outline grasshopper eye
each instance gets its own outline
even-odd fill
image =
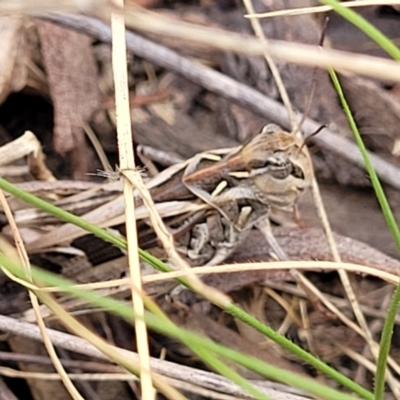
[[[305,179],[305,177],[302,169],[299,167],[293,164],[292,165],[292,170],[291,174],[295,177],[301,179]]]

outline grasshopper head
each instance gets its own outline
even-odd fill
[[[312,170],[312,166],[306,149],[303,145],[302,141],[294,135],[283,130],[276,125],[269,124],[264,127],[259,134],[252,139],[242,150],[242,157],[250,177],[257,191],[260,201],[283,208],[292,208],[303,191],[311,184]]]

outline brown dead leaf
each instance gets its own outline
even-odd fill
[[[83,136],[82,124],[89,119],[95,110],[99,108],[100,103],[96,66],[91,47],[91,41],[89,37],[45,21],[36,21],[37,27],[40,39],[44,65],[47,73],[50,93],[54,104],[55,118],[54,138],[53,140],[55,151],[60,154],[64,154],[75,149],[77,142],[83,142],[76,137]]]
[[[0,46],[1,50],[0,55],[0,103],[2,103],[9,94],[20,90],[25,86],[27,77],[26,58],[28,54],[28,47],[25,39],[24,20],[22,17],[12,16],[2,16],[0,19]]]

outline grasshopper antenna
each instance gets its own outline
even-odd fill
[[[304,138],[303,142],[300,147],[298,152],[300,153],[304,146],[306,145],[310,138],[314,137],[315,136],[319,133],[324,129],[328,127],[327,126],[326,124],[322,125],[321,125],[316,131]]]
[[[315,67],[313,71],[312,80],[312,81],[305,109],[304,110],[303,115],[297,128],[295,132],[295,133],[301,130],[301,126],[302,126],[309,113],[314,95],[316,84],[316,76],[317,68]],[[321,36],[319,42],[319,46],[322,47],[325,39],[326,33],[327,28],[329,20],[329,17],[325,17],[324,23],[322,27]],[[308,138],[317,134],[315,133],[314,133],[310,135],[309,134]],[[302,146],[303,147],[307,140],[307,138],[306,137],[305,141]],[[322,128],[321,128],[316,132],[318,133]]]

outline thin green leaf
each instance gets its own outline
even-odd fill
[[[348,120],[358,146],[362,154],[366,168],[370,177],[374,190],[388,225],[391,231],[398,249],[400,250],[400,232],[397,224],[377,175],[370,161],[367,150],[364,144],[350,109],[343,92],[338,78],[334,70],[330,70],[330,75]],[[377,370],[375,378],[375,386],[374,391],[376,400],[384,400],[385,375],[387,366],[387,359],[389,354],[395,321],[396,316],[400,301],[400,283],[396,288],[389,308],[383,329],[380,344],[380,349],[377,362]]]
[[[400,60],[400,51],[398,47],[385,35],[373,25],[359,14],[350,8],[344,7],[338,1],[334,0],[318,0],[322,3],[331,6],[334,10],[337,13],[357,27],[374,41],[395,60]]]

